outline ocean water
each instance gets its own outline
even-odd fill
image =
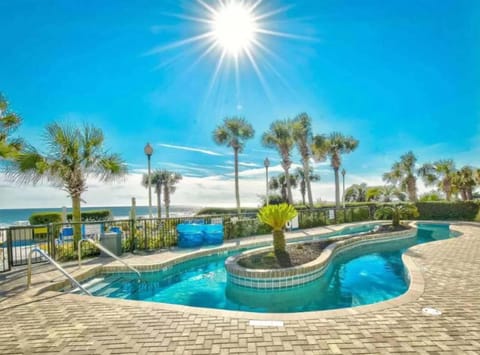
[[[4,227],[17,224],[28,220],[32,213],[43,212],[62,212],[62,208],[31,208],[27,209],[0,209],[0,227]],[[119,219],[128,218],[130,210],[130,206],[106,206],[104,207],[82,207],[82,211],[101,210],[107,209],[111,211],[115,219]],[[201,209],[200,207],[186,206],[170,206],[170,217],[192,216]],[[136,212],[137,216],[148,217],[148,206],[136,206]],[[157,209],[153,206],[152,209],[153,216],[157,216]],[[162,205],[162,217],[165,217],[165,210]],[[67,212],[71,212],[71,208],[67,208]]]

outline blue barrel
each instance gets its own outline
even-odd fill
[[[203,236],[205,245],[213,245],[222,244],[224,235],[223,230],[223,225],[221,224],[207,224],[203,226],[203,231],[204,235]]]
[[[197,224],[177,224],[178,242],[178,246],[182,248],[188,248],[200,246],[203,244],[203,225]]]

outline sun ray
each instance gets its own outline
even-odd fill
[[[280,13],[285,12],[292,8],[294,6],[292,5],[288,5],[271,11],[270,12],[261,14],[255,17],[254,16],[255,21],[259,21],[273,16]]]
[[[214,73],[209,86],[208,92],[210,96],[210,94],[214,86],[218,76],[223,63],[225,56],[226,58],[227,51],[224,49],[222,52],[222,53],[218,60]]]
[[[197,0],[198,4],[199,3],[207,10],[212,14],[215,15],[218,13],[216,9],[207,4],[202,0]]]
[[[173,49],[204,40],[209,38],[213,38],[213,33],[214,32],[210,31],[202,34],[179,41],[167,45],[154,48],[145,54],[146,55],[150,55],[159,53],[168,50]]]
[[[297,35],[289,33],[276,31],[269,30],[261,28],[257,28],[256,32],[259,33],[272,36],[288,38],[300,40],[311,41],[318,41],[318,39],[313,37]]]
[[[252,54],[249,49],[246,49],[245,51],[248,58],[259,80],[269,99],[271,99],[272,96],[269,88],[263,76],[263,75],[258,66],[253,55]]]

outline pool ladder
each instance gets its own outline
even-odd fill
[[[138,276],[139,279],[141,279],[141,275],[139,271],[135,268],[114,254],[109,250],[98,243],[93,239],[88,237],[79,240],[78,243],[78,264],[80,268],[81,266],[81,243],[86,241],[92,244],[99,249],[124,265]]]
[[[28,258],[27,281],[27,288],[31,287],[32,265],[32,256],[35,252],[41,255],[45,258],[54,266],[65,276],[71,281],[71,283],[78,287],[81,291],[90,296],[93,295],[86,289],[70,274],[49,256],[47,252],[39,248],[33,248],[30,252]]]

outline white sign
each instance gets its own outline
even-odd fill
[[[102,232],[101,224],[85,224],[84,227],[84,234],[85,236],[100,235]]]
[[[331,209],[327,212],[329,212],[329,219],[331,220],[335,219],[335,214],[333,209]]]

